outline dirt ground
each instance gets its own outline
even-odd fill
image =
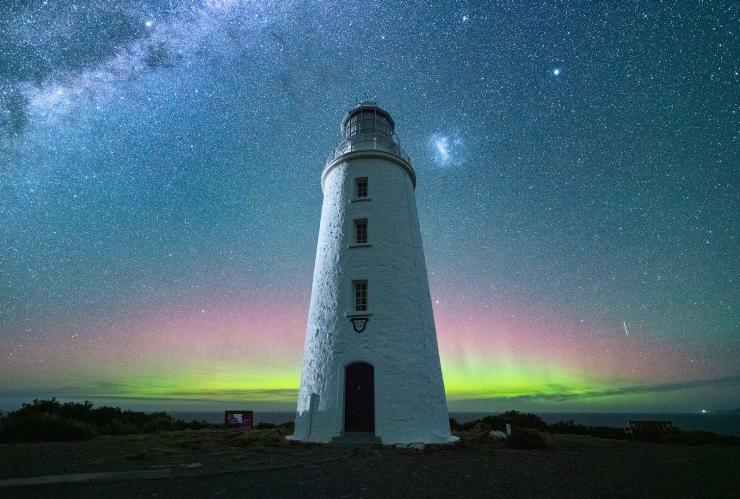
[[[107,499],[121,497],[428,497],[553,497],[557,498],[640,497],[740,497],[740,447],[690,446],[617,441],[577,436],[545,435],[551,448],[544,450],[509,450],[493,439],[465,440],[453,446],[428,446],[422,450],[385,447],[354,448],[299,444],[285,441],[277,430],[246,432],[230,430],[203,430],[121,437],[105,437],[86,442],[0,445],[0,497],[103,497]],[[33,483],[35,476],[64,475],[49,480],[56,483],[18,485],[17,478]]]

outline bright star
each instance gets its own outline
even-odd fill
[[[554,76],[559,76],[561,72],[562,71],[558,68],[556,68],[552,70]]]
[[[462,21],[465,22],[467,22],[469,20],[469,16],[465,15],[462,16]]]
[[[152,20],[148,20],[145,23],[145,25],[147,28],[151,28],[153,26],[153,22]]]

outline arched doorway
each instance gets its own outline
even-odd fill
[[[374,433],[374,369],[372,365],[362,362],[357,362],[345,366],[344,428],[345,432],[357,432]]]

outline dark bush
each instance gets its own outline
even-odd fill
[[[619,428],[607,427],[599,426],[595,427],[574,423],[572,419],[568,421],[560,421],[548,426],[545,431],[552,433],[564,434],[587,435],[602,438],[625,440],[627,437],[623,429]]]
[[[94,408],[92,402],[77,403],[73,402],[61,404],[55,399],[49,400],[35,400],[30,404],[25,404],[16,411],[8,413],[0,417],[0,442],[82,440],[92,438],[95,434],[118,435],[178,430],[189,428],[199,429],[211,426],[204,422],[193,422],[189,424],[181,420],[176,419],[164,412],[149,413],[130,411],[123,411],[119,408],[109,407]]]
[[[681,431],[677,429],[668,432],[642,433],[629,437],[622,428],[599,426],[592,426],[576,423],[572,420],[562,421],[549,425],[536,415],[512,410],[496,415],[490,415],[478,420],[460,423],[453,418],[449,419],[451,430],[461,432],[485,435],[492,430],[505,431],[506,423],[512,427],[513,439],[509,439],[509,445],[516,445],[517,439],[521,437],[521,429],[531,429],[549,433],[577,435],[586,435],[601,438],[621,440],[632,438],[636,440],[663,443],[681,443],[694,446],[705,445],[740,446],[740,435],[731,436],[699,431]],[[535,433],[535,437],[526,436],[521,438],[538,438],[542,440],[541,435]],[[470,436],[466,436],[467,440],[471,440]]]
[[[461,431],[464,427],[458,423],[455,418],[449,418],[449,422],[451,431]]]
[[[150,433],[160,431],[169,431],[183,428],[176,424],[176,420],[169,415],[163,412],[159,412],[157,413],[152,413],[149,418],[142,422],[141,427],[141,432],[146,433]]]
[[[544,449],[548,448],[547,443],[539,432],[521,428],[514,429],[511,435],[506,439],[505,444],[507,448],[522,449]]]
[[[288,421],[290,422],[283,423],[279,425],[279,427],[284,429],[291,433],[295,432],[294,431],[294,422],[292,421]]]
[[[547,424],[538,416],[534,414],[521,412],[512,410],[496,415],[490,415],[476,421],[468,422],[458,426],[461,431],[490,431],[494,430],[501,431],[506,431],[506,423],[512,427],[536,429],[543,430],[547,428]]]
[[[463,423],[459,423],[453,418],[449,419],[451,430],[455,431],[474,432],[493,431],[491,430],[506,431],[506,423],[512,427],[527,428],[543,430],[547,428],[547,424],[538,416],[534,414],[521,412],[512,410],[496,415],[492,415],[486,416],[479,420],[470,421]]]
[[[124,435],[136,433],[138,432],[138,428],[134,425],[126,422],[120,418],[114,418],[108,422],[108,423],[101,427],[100,434],[111,435]]]
[[[458,431],[472,431],[476,429],[477,426],[479,430],[481,429],[480,420],[474,420],[476,421],[471,421],[464,423],[458,425],[459,429]]]
[[[283,423],[276,424],[265,422],[261,422],[255,425],[254,429],[258,430],[271,429],[278,429],[278,428],[287,430],[292,432],[294,428],[294,423],[292,421]]]
[[[95,436],[96,432],[93,426],[75,419],[63,418],[57,414],[43,413],[27,414],[20,418],[9,416],[3,417],[4,421],[0,433],[0,442],[27,442],[60,441],[89,440]]]
[[[204,420],[192,420],[191,422],[187,424],[187,427],[194,430],[198,430],[213,427],[214,425]]]
[[[236,440],[240,445],[249,446],[266,446],[287,445],[285,438],[286,432],[280,428],[275,428],[269,429],[247,431],[239,433]]]
[[[270,423],[264,422],[260,422],[254,426],[254,429],[258,430],[267,429],[273,429],[277,427],[277,425]]]
[[[498,415],[491,415],[485,417],[478,421],[467,423],[463,426],[471,429],[469,430],[478,431],[482,431],[484,430],[489,431],[494,430],[501,431],[505,431],[505,426],[507,422]],[[472,423],[472,429],[470,427]]]
[[[733,446],[740,445],[740,437],[728,435],[721,435],[703,431],[678,431],[676,438],[677,440],[688,445],[695,446],[710,445]]]
[[[524,413],[512,410],[499,414],[498,418],[504,422],[504,426],[507,423],[513,427],[537,429],[544,429],[548,426],[538,415],[530,413]]]
[[[684,443],[688,445],[695,446],[707,445],[716,443],[716,439],[717,435],[711,433],[700,431],[693,431],[689,432],[683,432],[681,436]]]

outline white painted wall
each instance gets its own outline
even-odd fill
[[[335,166],[329,165],[323,178],[324,197],[306,336],[304,359],[293,440],[327,442],[342,433],[344,425],[344,367],[352,362],[363,361],[373,365],[375,377],[375,433],[385,444],[418,442],[439,443],[453,441],[450,432],[432,308],[413,186],[409,173],[387,154],[355,152],[341,157]],[[347,314],[354,312],[354,299],[351,282],[358,279],[368,279],[368,312],[370,319],[364,332],[359,334],[355,332]],[[368,247],[348,248],[354,241],[354,218],[368,218]],[[368,177],[369,201],[353,201],[356,177]]]

